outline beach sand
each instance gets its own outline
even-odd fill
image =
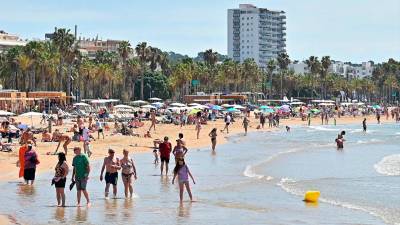
[[[126,148],[132,153],[146,153],[151,154],[153,145],[153,140],[156,138],[163,139],[164,136],[169,136],[170,142],[174,145],[179,133],[183,133],[189,151],[207,147],[211,148],[208,134],[214,127],[218,129],[217,146],[216,151],[218,151],[218,145],[226,142],[228,135],[243,133],[242,120],[238,118],[230,127],[230,134],[220,132],[223,128],[225,124],[223,120],[220,120],[203,125],[200,135],[200,139],[196,138],[195,126],[191,125],[182,127],[170,124],[157,124],[156,131],[151,132],[153,138],[143,138],[143,134],[145,134],[151,123],[146,121],[144,126],[135,130],[142,137],[134,137],[118,135],[112,135],[114,124],[109,122],[110,130],[105,132],[105,139],[97,140],[97,133],[92,133],[96,140],[91,142],[91,147],[93,154],[90,160],[99,160],[107,156],[107,151],[110,147],[116,150],[117,156],[122,156],[122,149]],[[18,175],[19,168],[15,167],[18,159],[18,150],[19,146],[16,142],[11,153],[0,152],[0,169],[4,172],[0,174],[0,182],[7,182],[19,180]],[[40,163],[37,168],[38,173],[53,171],[57,161],[57,155],[47,155],[48,152],[54,153],[58,143],[46,143],[40,142],[41,135],[34,135],[37,139],[37,147],[34,148],[38,152]],[[307,121],[302,121],[298,118],[291,118],[289,119],[281,119],[280,126],[282,130],[286,126],[307,125]],[[344,124],[359,123],[361,127],[363,117],[342,117],[337,119],[337,124]],[[68,148],[67,162],[71,165],[73,154],[73,147],[78,146],[82,147],[82,142],[71,142]],[[58,129],[62,132],[66,133],[73,125],[72,121],[68,121],[62,126],[53,126],[53,130]],[[252,115],[250,119],[249,132],[257,131],[256,128],[260,121]],[[10,224],[15,223],[7,216],[0,216],[0,224]],[[15,119],[23,123],[31,124],[31,118],[22,118],[16,117]],[[321,119],[318,117],[312,119],[311,125],[321,125]],[[376,123],[375,117],[371,116],[367,118],[367,123],[372,124]],[[40,122],[40,118],[33,118],[33,123],[37,128]],[[267,123],[265,128],[259,130],[264,131],[270,130]],[[63,152],[62,144],[60,145],[59,152]],[[328,123],[333,125],[333,118]],[[381,120],[385,123],[385,118]],[[72,133],[68,132],[71,137]]]

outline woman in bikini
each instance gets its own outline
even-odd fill
[[[129,197],[132,198],[133,192],[132,180],[132,176],[134,176],[135,181],[137,178],[136,169],[132,158],[129,157],[129,151],[125,149],[123,151],[123,155],[124,155],[120,162],[122,168],[121,175],[123,182],[125,190],[125,197],[128,198],[128,190],[129,192]]]
[[[216,144],[217,142],[216,137],[217,139],[217,129],[215,128],[213,128],[209,134],[209,136],[211,139],[212,147],[212,151],[215,151]]]

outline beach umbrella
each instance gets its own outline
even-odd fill
[[[377,109],[381,109],[381,106],[377,105],[373,105],[372,108]]]
[[[199,113],[197,112],[201,112],[201,110],[197,109],[192,109],[189,113],[189,115],[193,115]]]
[[[191,103],[187,105],[193,107],[194,106],[198,106],[202,104],[196,103]]]
[[[234,106],[229,104],[228,104],[225,104],[221,105],[222,107],[227,108],[231,108]]]
[[[292,102],[288,104],[292,105],[301,105],[306,103],[303,102]]]
[[[17,117],[30,117],[31,119],[31,124],[33,127],[33,117],[40,117],[44,114],[37,112],[29,112],[27,113],[21,114]]]
[[[129,109],[127,108],[131,109],[134,107],[127,105],[123,105],[122,104],[114,106],[114,108],[124,108]]]
[[[268,106],[263,105],[263,106],[258,107],[261,109],[270,109],[270,107]]]
[[[155,97],[147,99],[150,101],[162,101],[162,99]]]
[[[222,110],[222,107],[217,105],[216,105],[215,105],[210,108],[213,110],[219,110],[217,111]]]
[[[233,108],[238,109],[245,109],[246,107],[239,105],[233,105]]]
[[[322,112],[321,111],[317,109],[311,109],[310,111],[315,114]]]
[[[152,105],[144,105],[142,106],[141,107],[141,108],[148,109],[156,109],[156,107]]]
[[[11,112],[0,110],[0,116],[14,116],[15,114]]]
[[[228,108],[227,111],[230,112],[236,112],[240,110],[233,108],[232,108]]]
[[[192,108],[199,109],[208,109],[208,107],[204,105],[195,105],[197,106],[193,106]]]
[[[185,107],[186,105],[182,103],[176,103],[178,102],[170,104],[170,106],[179,107]]]
[[[274,111],[274,109],[270,108],[265,108],[261,110],[263,113],[273,113]]]
[[[146,101],[141,100],[138,100],[130,102],[135,105],[145,105],[149,103]]]
[[[74,103],[73,106],[91,106],[89,104],[81,102],[77,103]]]
[[[282,105],[279,109],[283,111],[284,112],[289,112],[290,110],[290,109],[289,105]]]
[[[164,103],[159,102],[155,102],[150,104],[158,108],[162,107],[164,104]]]

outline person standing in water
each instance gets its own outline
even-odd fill
[[[182,158],[183,159],[186,154],[188,150],[183,144],[182,140],[178,139],[176,140],[177,144],[174,148],[172,153],[175,157],[175,158],[176,164],[178,160]]]
[[[367,131],[366,118],[365,117],[362,123],[364,133],[365,132]]]
[[[243,118],[243,120],[242,124],[245,130],[245,135],[247,135],[248,126],[250,121],[249,120],[246,116]]]
[[[56,190],[57,206],[60,207],[65,207],[65,195],[64,191],[66,182],[66,178],[68,174],[69,170],[68,164],[66,162],[66,157],[65,153],[60,152],[59,154],[58,152],[58,162],[55,168],[55,175],[52,181],[52,185],[54,183]]]
[[[105,177],[106,184],[105,191],[105,198],[108,198],[110,184],[114,185],[113,186],[113,197],[116,198],[117,192],[118,171],[121,168],[119,160],[115,155],[115,151],[113,149],[109,149],[108,152],[109,156],[104,158],[102,169],[101,168],[100,181],[104,180],[103,179],[104,168],[106,170]]]
[[[36,167],[40,162],[39,162],[37,153],[35,151],[33,148],[32,144],[28,144],[27,149],[24,155],[24,179],[27,185],[28,185],[30,181],[30,184],[33,185],[35,179]]]
[[[85,198],[87,202],[87,206],[90,207],[90,204],[89,195],[86,189],[87,183],[89,176],[90,170],[90,166],[88,157],[84,154],[82,154],[82,151],[80,147],[75,147],[74,150],[75,156],[74,156],[72,164],[73,168],[72,178],[71,179],[73,183],[76,183],[77,195],[77,206],[80,207],[81,194],[83,193]]]
[[[163,174],[164,166],[165,164],[165,171],[166,171],[165,175],[168,175],[168,169],[170,157],[170,155],[172,148],[172,144],[168,141],[169,139],[167,136],[165,137],[163,142],[159,144],[159,149],[161,161],[161,168],[160,166],[161,173],[161,177]]]
[[[182,158],[183,159],[179,159],[174,170],[174,176],[172,182],[173,185],[176,178],[177,177],[178,177],[180,193],[180,204],[184,203],[183,202],[183,198],[184,186],[185,186],[191,201],[193,201],[193,199],[190,187],[189,181],[189,177],[191,178],[194,184],[196,184],[194,179],[188,167],[185,163],[184,159]]]
[[[339,149],[343,149],[344,148],[344,144],[345,138],[344,140],[345,131],[343,131],[339,134],[338,135],[337,139],[335,139],[335,140],[337,144],[337,148]]]
[[[377,123],[380,124],[380,112],[381,111],[377,110],[376,115]]]
[[[132,179],[132,175],[136,181],[137,177],[136,168],[134,164],[133,159],[129,157],[129,151],[125,149],[123,151],[123,157],[120,161],[121,169],[122,167],[121,174],[122,180],[124,185],[125,195],[126,198],[128,198],[128,191],[129,193],[129,198],[132,198],[133,192]]]
[[[209,134],[210,139],[211,137],[212,151],[215,151],[216,146],[217,142],[217,129],[215,128],[213,128]]]

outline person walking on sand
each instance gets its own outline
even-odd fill
[[[27,149],[24,155],[24,180],[28,186],[30,181],[30,185],[33,185],[35,178],[36,168],[37,166],[40,162],[38,158],[38,156],[36,152],[33,148],[32,144],[28,144],[27,147]]]
[[[151,125],[149,129],[150,132],[151,128],[153,128],[155,132],[156,128],[156,116],[155,111],[151,111],[150,115]]]
[[[132,175],[136,181],[137,177],[136,168],[132,158],[130,157],[129,156],[129,151],[125,149],[123,151],[123,157],[120,161],[121,169],[122,167],[121,174],[122,180],[124,185],[125,195],[126,198],[128,198],[128,191],[129,193],[129,198],[132,198],[133,192],[132,177]]]
[[[65,207],[65,195],[64,191],[66,183],[66,178],[68,174],[69,170],[68,164],[66,162],[66,157],[65,153],[60,152],[59,154],[58,152],[58,162],[55,168],[55,175],[53,179],[52,180],[52,184],[56,185],[55,186],[56,191],[57,207]]]
[[[178,177],[179,187],[180,193],[179,191],[180,200],[180,204],[184,203],[183,202],[183,197],[184,187],[186,187],[186,189],[190,198],[191,201],[193,201],[193,198],[189,183],[189,176],[192,180],[194,185],[195,184],[196,184],[194,179],[188,167],[185,163],[184,159],[179,159],[174,169],[174,176],[172,180],[172,183],[173,185],[176,178],[177,177]]]
[[[77,195],[77,206],[80,207],[81,197],[82,192],[87,202],[87,206],[90,207],[89,193],[88,193],[86,188],[89,177],[90,170],[90,166],[88,156],[82,153],[82,151],[80,147],[75,147],[74,150],[75,156],[74,156],[72,164],[73,168],[72,178],[71,179],[72,183],[76,183]]]
[[[196,125],[195,130],[197,131],[196,136],[197,134],[197,139],[199,139],[200,132],[202,128],[201,121],[201,116],[198,116],[196,119]]]
[[[246,116],[243,118],[243,120],[242,124],[245,130],[245,135],[247,135],[248,127],[250,121],[249,120]]]
[[[121,168],[119,159],[115,156],[115,152],[113,149],[109,149],[108,152],[109,156],[104,158],[100,176],[100,181],[104,180],[103,179],[103,174],[105,169],[106,170],[105,177],[106,184],[105,191],[105,198],[107,199],[108,197],[110,184],[114,185],[113,186],[113,197],[116,198],[117,192],[118,172]]]
[[[363,128],[363,132],[366,132],[367,130],[366,119],[365,117],[362,123]]]
[[[210,139],[211,137],[212,151],[215,151],[216,146],[217,142],[217,129],[215,128],[213,128],[209,134]]]
[[[89,158],[92,154],[91,150],[90,149],[90,139],[92,138],[90,134],[90,130],[88,128],[84,127],[83,126],[82,133],[82,137],[84,153],[88,155]]]
[[[99,120],[100,119],[96,119],[96,127],[98,134],[98,139],[100,139],[100,133],[102,136],[104,140],[104,132],[103,123],[101,119]]]
[[[159,150],[161,162],[160,171],[161,169],[161,177],[163,174],[164,166],[165,164],[165,175],[168,175],[170,155],[172,148],[172,144],[168,141],[169,139],[167,136],[165,137],[163,142],[159,144]]]
[[[228,134],[229,132],[229,126],[231,122],[231,118],[232,119],[229,113],[227,113],[225,117],[225,126],[223,130],[220,131],[223,132],[224,132],[226,129]]]

